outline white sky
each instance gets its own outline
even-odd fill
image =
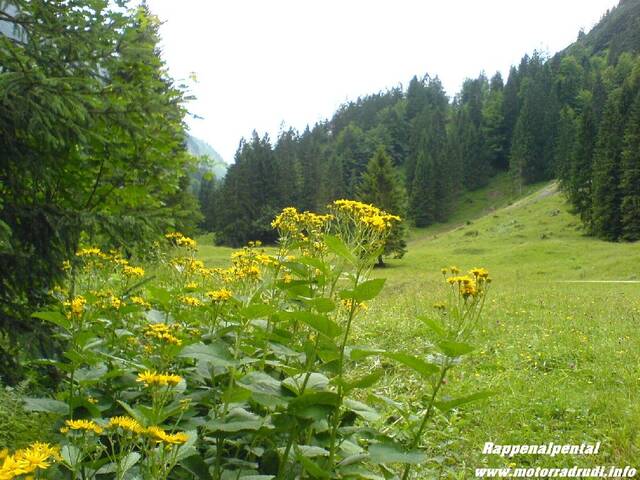
[[[205,118],[188,120],[192,134],[209,142],[230,164],[241,136],[248,137],[255,128],[261,134],[267,131],[274,141],[283,122],[301,130],[308,124],[330,117],[341,103],[400,84],[407,85],[412,75],[439,75],[449,95],[456,94],[465,77],[475,77],[483,70],[490,76],[497,70],[501,71],[505,80],[510,66],[535,49],[554,53],[574,41],[581,27],[588,31],[617,0],[268,0],[148,0],[151,10],[165,22],[161,29],[164,57],[174,78],[186,80],[192,71],[199,81],[191,87],[197,99],[189,105],[191,112]]]

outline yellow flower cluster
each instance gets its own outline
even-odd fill
[[[117,416],[109,419],[108,426],[106,427],[110,429],[121,428],[126,431],[137,434],[141,434],[145,432],[144,428],[139,422],[134,419],[130,417],[121,416]]]
[[[157,442],[160,442],[168,444],[184,444],[188,439],[188,435],[183,432],[178,432],[171,434],[166,433],[166,431],[159,427],[155,426],[151,426],[146,429],[146,433],[154,440]]]
[[[187,295],[183,295],[179,297],[179,299],[181,303],[187,306],[194,307],[198,307],[203,305],[203,303],[199,298],[192,296]]]
[[[162,323],[155,323],[153,324],[149,324],[144,327],[143,333],[146,337],[156,339],[165,342],[169,344],[178,345],[178,346],[182,344],[182,341],[174,335],[173,336],[172,331],[180,327],[176,324],[169,325]]]
[[[252,242],[241,250],[234,251],[231,256],[232,266],[227,269],[218,269],[215,271],[225,283],[232,283],[237,281],[252,280],[257,280],[261,278],[261,268],[275,265],[279,262],[275,258],[265,253],[264,249],[258,250],[254,247],[261,245],[259,242]]]
[[[133,304],[141,306],[146,309],[150,309],[152,305],[143,298],[139,296],[132,296],[130,299]]]
[[[124,265],[123,270],[124,275],[128,277],[140,277],[144,276],[145,272],[143,268],[141,267],[136,267],[128,265]]]
[[[136,420],[130,417],[124,416],[117,416],[109,419],[106,429],[112,430],[119,428],[127,432],[142,435],[147,435],[156,442],[177,445],[185,443],[188,439],[188,435],[184,432],[168,433],[160,427],[156,426],[145,428]],[[92,432],[99,435],[104,433],[104,428],[93,421],[89,420],[65,420],[66,426],[61,429],[61,433],[66,433],[71,430],[86,431]],[[19,451],[13,456],[19,458],[25,457],[24,451]],[[44,446],[47,444],[38,444],[38,448],[44,452]],[[57,450],[52,450],[57,456]],[[0,480],[5,478],[0,474]],[[17,474],[27,473],[29,472],[23,472]],[[14,477],[5,477],[9,479]]]
[[[366,204],[358,201],[342,199],[343,200],[336,200],[327,207],[336,213],[345,214],[357,223],[369,227],[378,232],[382,233],[388,231],[396,222],[400,222],[401,218],[396,215],[392,215],[370,204]]]
[[[87,300],[82,296],[80,295],[75,297],[69,301],[64,301],[64,306],[68,308],[69,312],[67,313],[67,317],[70,318],[74,317],[77,318],[81,317],[84,311]]]
[[[15,451],[13,454],[9,454],[7,449],[0,451],[0,480],[10,480],[22,475],[28,475],[33,473],[37,470],[44,470],[49,468],[52,462],[62,460],[60,455],[59,448],[55,446],[51,446],[47,443],[35,442],[26,448]]]
[[[322,215],[307,211],[300,212],[294,207],[286,207],[271,223],[272,228],[276,229],[284,236],[291,236],[304,241],[323,232],[326,228],[327,224],[333,219],[333,215]]]
[[[190,274],[195,274],[200,275],[203,277],[209,277],[212,275],[213,271],[207,268],[202,261],[187,257],[177,258],[172,260],[171,263],[180,273],[189,275]]]
[[[76,256],[81,257],[94,257],[102,259],[107,259],[109,258],[108,254],[104,253],[100,248],[96,247],[89,247],[80,249],[76,252]]]
[[[182,377],[178,375],[172,374],[166,374],[158,373],[154,371],[147,370],[147,371],[138,374],[136,381],[142,383],[147,387],[152,386],[175,386],[182,381]]]
[[[181,233],[177,232],[166,233],[165,238],[171,241],[177,246],[186,248],[192,250],[196,250],[197,246],[197,242],[193,239],[185,236]]]
[[[488,271],[483,268],[475,268],[470,271],[468,275],[448,277],[446,280],[450,285],[458,285],[459,293],[466,299],[469,297],[475,297],[482,292],[487,283],[491,282]],[[457,274],[460,271],[455,267],[451,267],[452,274],[454,270],[454,268]]]
[[[476,268],[471,269],[469,273],[475,277],[477,278],[488,279],[489,277],[489,272],[484,268],[480,268],[476,267]]]
[[[205,294],[209,297],[213,302],[222,302],[228,300],[232,297],[232,292],[227,289],[220,289],[218,290],[210,291]]]
[[[60,429],[60,433],[66,433],[72,430],[85,431],[92,432],[99,435],[103,432],[103,428],[99,425],[93,421],[89,420],[80,419],[78,420],[65,420],[65,426]]]
[[[475,297],[478,292],[476,282],[474,278],[470,276],[467,275],[463,276],[456,276],[447,278],[447,282],[451,285],[457,284],[459,286],[460,292],[464,297],[468,297],[470,295]]]

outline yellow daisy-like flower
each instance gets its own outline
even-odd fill
[[[69,317],[74,317],[76,318],[81,317],[85,309],[85,306],[87,302],[83,296],[80,295],[75,297],[70,301],[64,302],[64,305],[69,308],[69,313],[66,315]]]
[[[484,268],[479,268],[477,267],[470,270],[470,274],[478,278],[484,279],[488,278],[489,274],[489,272]]]
[[[148,302],[143,298],[139,296],[132,296],[130,299],[133,304],[141,306],[147,309],[151,308],[151,304]]]
[[[99,435],[103,432],[103,428],[99,425],[93,421],[80,419],[81,420],[66,420],[65,423],[66,426],[61,428],[60,430],[62,433],[66,433],[71,430],[78,430],[87,431],[95,433]]]
[[[147,370],[146,372],[139,373],[136,381],[142,383],[147,387],[152,386],[175,386],[180,383],[183,379],[179,375],[171,374],[159,374],[154,371]]]
[[[107,427],[111,429],[117,428],[121,428],[132,433],[139,434],[144,433],[145,430],[139,422],[134,419],[130,417],[120,416],[110,418]]]
[[[184,295],[179,298],[179,300],[185,305],[195,307],[202,306],[203,304],[201,300],[196,297]]]
[[[101,251],[101,249],[97,247],[86,247],[88,248],[83,248],[79,250],[76,252],[76,256],[81,257],[89,257],[94,256],[102,259],[107,258],[107,254]]]
[[[21,475],[32,473],[39,469],[43,470],[49,468],[52,462],[61,460],[60,452],[58,447],[48,445],[48,443],[36,442],[24,449],[17,450],[12,456],[6,452],[3,463],[0,467],[0,479],[11,479]]]
[[[129,277],[140,277],[144,276],[145,272],[143,268],[141,267],[135,267],[128,265],[124,265],[123,268],[123,274]]]
[[[222,302],[228,300],[232,297],[232,293],[230,290],[226,289],[219,289],[221,290],[210,291],[206,294],[212,301],[217,302]]]
[[[161,428],[156,426],[152,426],[147,429],[146,433],[155,441],[170,444],[184,444],[188,439],[188,435],[183,432],[177,432],[173,434],[169,434]]]
[[[178,328],[177,324],[168,325],[163,323],[157,323],[155,324],[149,324],[145,327],[143,332],[145,336],[149,338],[153,338],[170,344],[177,345],[181,345],[182,341],[171,333],[174,329]]]

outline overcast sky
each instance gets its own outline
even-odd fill
[[[190,111],[204,119],[189,119],[190,132],[211,144],[228,162],[232,162],[240,138],[249,136],[254,129],[275,138],[282,124],[300,129],[330,116],[342,102],[401,84],[406,86],[413,75],[439,75],[449,95],[455,95],[466,77],[475,77],[483,70],[490,76],[497,70],[506,78],[510,66],[535,49],[554,53],[575,40],[579,29],[589,30],[617,0],[222,0],[148,0],[151,10],[165,22],[161,29],[164,57],[174,78],[186,80],[192,71],[198,78],[191,91],[198,98],[189,105]]]

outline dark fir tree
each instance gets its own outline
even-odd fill
[[[384,266],[383,256],[392,255],[396,258],[401,258],[406,251],[406,236],[407,232],[406,225],[406,192],[392,163],[391,157],[386,153],[385,148],[381,146],[377,150],[367,165],[367,169],[358,188],[358,199],[366,203],[372,204],[391,214],[400,216],[403,221],[394,226],[385,245],[383,254],[379,256],[378,266]]]
[[[604,112],[598,135],[593,164],[592,195],[592,225],[593,233],[605,239],[614,240],[620,237],[622,227],[620,213],[621,196],[620,183],[621,152],[623,140],[623,134],[622,89],[618,88],[610,94]]]
[[[628,120],[624,138],[624,144],[622,155],[621,202],[622,239],[629,241],[640,240],[640,94],[637,94]]]
[[[505,128],[504,109],[504,88],[502,78],[499,72],[492,77],[490,84],[490,90],[482,111],[483,121],[482,123],[488,161],[494,171],[502,171],[508,169],[508,159],[506,149],[506,143],[507,133]]]

